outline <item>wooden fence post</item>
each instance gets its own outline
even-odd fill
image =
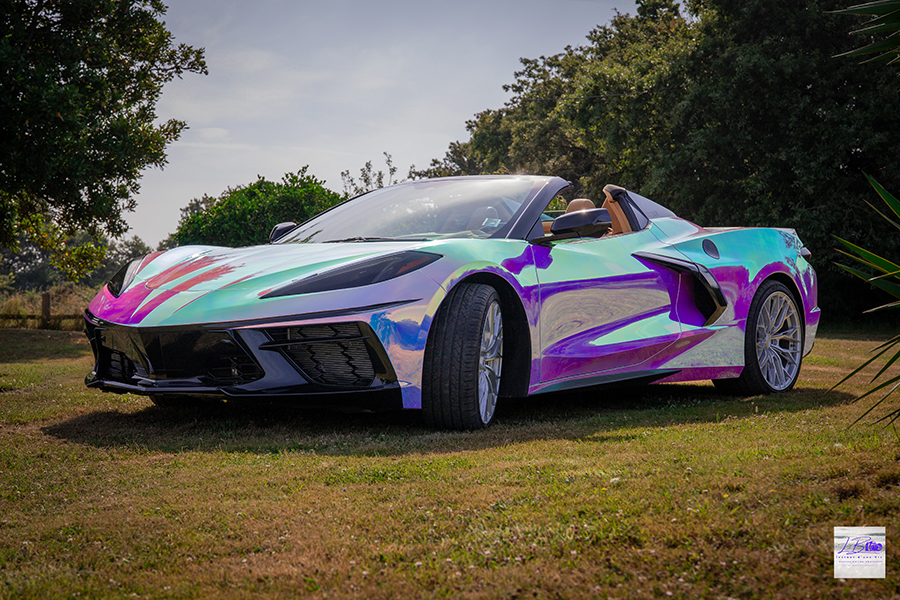
[[[43,329],[49,329],[50,323],[50,317],[51,313],[50,304],[50,292],[43,292],[41,296],[42,304],[41,327]]]

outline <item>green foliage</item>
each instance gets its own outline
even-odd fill
[[[122,213],[133,209],[141,171],[151,166],[162,167],[166,162],[165,146],[178,138],[186,123],[176,120],[158,122],[155,108],[164,84],[186,72],[207,73],[202,50],[175,43],[162,18],[166,8],[160,0],[3,0],[0,6],[0,196],[0,247],[16,248],[22,234],[53,254],[55,264],[71,278],[81,275],[100,259],[97,249],[88,246],[73,250],[66,242],[78,231],[86,231],[96,237],[104,232],[117,238],[128,229]]]
[[[470,139],[452,144],[445,157],[417,175],[507,172],[526,172],[561,175],[575,184],[577,196],[599,198],[606,183],[621,184],[668,206],[683,217],[707,226],[773,226],[795,228],[811,251],[819,271],[820,299],[825,315],[857,314],[872,303],[871,287],[848,280],[844,272],[833,265],[832,233],[839,232],[853,239],[887,239],[887,249],[900,250],[900,236],[888,237],[888,226],[858,210],[869,193],[867,184],[855,175],[861,170],[876,174],[888,188],[900,187],[900,115],[895,77],[886,70],[845,58],[832,58],[854,48],[854,39],[846,33],[847,17],[831,13],[841,0],[693,0],[687,18],[676,3],[665,0],[639,0],[637,15],[620,14],[588,35],[588,43],[549,57],[522,60],[523,68],[507,88],[515,94],[503,108],[481,112],[468,125]]]
[[[98,267],[104,259],[106,250],[105,245],[93,243],[89,235],[73,236],[65,235],[63,231],[53,223],[36,216],[24,222],[26,238],[45,251],[44,254],[50,267],[54,268],[70,281],[74,281],[90,273]]]
[[[385,173],[381,170],[375,172],[371,161],[367,161],[364,167],[360,169],[360,175],[358,180],[352,177],[349,170],[343,171],[341,173],[344,195],[347,197],[354,197],[365,193],[372,190],[384,187],[393,183],[393,178],[398,169],[393,165],[391,155],[384,151],[385,163],[388,170],[387,177],[387,182],[385,185]]]
[[[861,269],[842,264],[837,265],[850,273],[894,297],[894,301],[872,309],[868,312],[900,307],[900,266],[893,262],[839,237],[835,236],[845,249],[840,252],[860,264]],[[838,387],[876,361],[887,354],[887,360],[880,370],[873,376],[870,382],[874,384],[888,369],[900,359],[900,334],[875,348],[873,356],[864,362],[831,389]],[[872,206],[881,216],[893,226],[900,229],[900,225],[895,219],[900,220],[900,202],[873,178],[867,175],[868,179],[895,218],[891,218]],[[869,414],[900,387],[900,376],[892,376],[872,387],[857,399],[862,399],[878,392],[888,390],[878,401],[857,419],[857,422]],[[900,407],[878,419],[892,423],[900,417]]]
[[[267,243],[271,228],[281,222],[292,221],[300,223],[342,201],[344,197],[325,188],[323,182],[308,174],[305,166],[296,173],[287,173],[280,182],[271,182],[261,177],[251,185],[227,189],[222,195],[210,203],[211,198],[207,197],[202,201],[194,200],[182,213],[183,217],[176,232],[171,237],[176,245],[202,244],[237,247]],[[208,206],[185,217],[191,206],[201,207],[205,202]]]
[[[6,288],[17,291],[50,289],[72,279],[72,273],[66,273],[57,266],[54,254],[37,243],[23,236],[19,239],[18,250],[3,249],[0,253],[0,273],[5,273],[9,278],[4,286],[4,276],[0,274],[0,294]],[[103,259],[82,268],[89,273],[77,278],[79,284],[94,288],[106,283],[123,264],[135,258],[145,255],[153,251],[137,236],[120,241],[110,240],[103,236],[95,239],[85,232],[80,232],[74,236],[60,242],[66,249],[58,256],[67,257],[72,261],[83,260],[82,249],[91,248],[103,255]]]
[[[854,32],[870,38],[878,34],[889,34],[886,38],[873,41],[867,45],[845,53],[841,56],[862,56],[877,53],[876,57],[869,59],[875,61],[884,61],[890,64],[900,61],[900,0],[878,0],[858,5],[836,12],[837,14],[864,15],[872,18],[864,23],[862,28]]]
[[[145,256],[153,251],[142,239],[135,235],[130,238],[119,241],[111,241],[101,240],[106,248],[106,256],[102,263],[88,275],[82,278],[79,283],[91,287],[98,287],[108,282],[117,271],[124,265],[135,259]]]
[[[13,273],[4,274],[0,273],[0,296],[13,292],[15,289],[15,277]]]

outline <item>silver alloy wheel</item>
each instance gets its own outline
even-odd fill
[[[800,318],[793,299],[782,291],[775,291],[766,298],[760,309],[756,325],[756,347],[757,359],[760,371],[767,384],[775,391],[785,390],[791,386],[797,375],[802,357],[802,335]]]
[[[482,422],[486,424],[490,422],[493,416],[498,398],[501,373],[503,348],[503,328],[501,310],[498,302],[494,299],[488,307],[485,316],[483,327],[479,358],[478,378],[479,411]]]

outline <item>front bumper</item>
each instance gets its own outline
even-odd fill
[[[85,380],[87,386],[110,392],[149,395],[208,395],[250,399],[288,399],[300,403],[340,407],[358,404],[360,408],[402,408],[398,378],[384,348],[370,325],[363,321],[337,321],[332,323],[292,324],[247,321],[186,326],[136,327],[107,322],[86,311],[86,332],[95,355],[95,367]],[[351,402],[334,401],[337,394],[354,396]]]

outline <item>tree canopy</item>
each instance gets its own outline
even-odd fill
[[[128,230],[122,213],[133,210],[141,169],[166,165],[166,146],[178,138],[186,123],[173,119],[158,123],[155,108],[164,84],[186,72],[207,73],[203,50],[176,43],[161,19],[167,7],[159,0],[0,0],[0,179],[0,248],[15,248],[22,234],[52,253],[52,261],[72,278],[83,274],[102,259],[102,248],[89,244],[73,249],[66,241],[78,231],[119,237]]]
[[[0,252],[0,280],[5,280],[8,291],[45,289],[64,283],[69,277],[50,262],[49,251],[26,238],[22,238],[16,251],[5,249]],[[98,287],[106,282],[125,264],[136,258],[149,254],[153,250],[137,236],[117,241],[102,237],[95,239],[82,231],[68,241],[67,247],[72,248],[87,245],[101,248],[105,255],[102,263],[86,275],[78,279],[77,283],[91,287]],[[4,291],[1,284],[0,292]]]
[[[267,243],[270,230],[278,223],[292,221],[299,223],[342,201],[344,197],[324,187],[323,182],[308,174],[306,166],[297,172],[284,175],[281,182],[272,182],[260,177],[252,184],[228,189],[218,198],[205,197],[193,200],[182,212],[182,218],[177,230],[163,246],[167,247],[189,244],[205,244],[235,247]]]
[[[833,58],[858,46],[859,38],[848,34],[853,19],[830,12],[843,7],[842,0],[693,0],[687,4],[688,16],[671,0],[639,0],[636,16],[620,14],[588,35],[587,43],[549,57],[522,60],[523,68],[507,88],[513,95],[504,107],[483,112],[467,123],[470,139],[452,144],[444,158],[413,174],[420,176],[521,171],[561,175],[576,184],[578,194],[598,198],[605,183],[617,183],[663,203],[684,217],[709,226],[729,225],[794,227],[811,250],[819,273],[822,304],[828,310],[859,312],[870,303],[867,290],[834,267],[833,232],[860,239],[886,237],[897,247],[899,241],[864,209],[870,191],[861,171],[874,175],[887,189],[900,189],[900,116],[896,78],[891,71],[850,58]]]

